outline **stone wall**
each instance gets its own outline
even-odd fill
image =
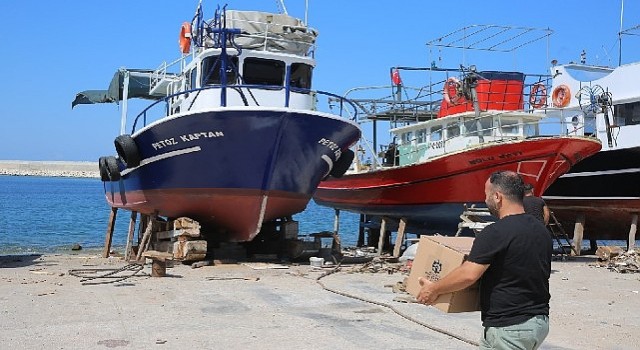
[[[84,162],[62,161],[14,161],[0,160],[0,175],[25,176],[39,176],[64,177],[100,178],[97,162]]]

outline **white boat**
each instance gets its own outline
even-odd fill
[[[602,141],[602,151],[574,166],[569,173],[563,175],[545,191],[543,197],[567,231],[573,232],[575,222],[582,222],[584,237],[592,239],[627,239],[635,215],[640,212],[640,87],[637,82],[640,78],[640,61],[613,68],[580,64],[555,65],[551,68],[552,82],[549,105],[555,110],[548,113],[566,121],[567,133],[575,135],[593,135]]]

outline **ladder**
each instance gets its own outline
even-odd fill
[[[556,242],[561,252],[561,256],[569,256],[573,252],[574,255],[579,255],[573,246],[561,223],[557,219],[552,211],[550,209],[549,214],[549,222],[547,226],[553,238]]]

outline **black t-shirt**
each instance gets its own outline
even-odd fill
[[[534,196],[525,196],[523,199],[523,204],[525,212],[532,215],[542,222],[544,223],[544,209],[543,209],[546,204],[542,198]]]
[[[549,315],[549,280],[551,268],[552,242],[550,235],[542,223],[529,214],[518,214],[507,216],[482,230],[475,238],[468,260],[477,264],[491,264],[482,277],[480,286],[481,298],[481,318],[485,327],[503,327],[521,323],[536,315]]]

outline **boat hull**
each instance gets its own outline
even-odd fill
[[[584,215],[584,237],[594,239],[628,239],[633,213],[640,213],[640,147],[629,148],[601,151],[577,165],[567,174],[561,177],[545,191],[543,197],[554,214],[569,234],[574,231],[574,226],[580,215]]]
[[[465,204],[483,204],[485,199],[484,184],[491,173],[498,170],[512,170],[522,175],[525,181],[533,184],[538,195],[548,187],[560,176],[566,173],[573,164],[597,152],[601,146],[599,141],[584,138],[562,137],[543,137],[492,143],[482,145],[459,152],[432,159],[426,162],[401,167],[387,168],[360,174],[350,174],[338,179],[332,178],[320,184],[313,198],[318,204],[368,215],[395,218],[405,218],[415,227],[422,227],[424,232],[437,232],[443,234],[455,234]]]
[[[104,182],[106,198],[110,206],[173,218],[184,216],[213,225],[220,229],[222,241],[248,241],[254,238],[264,221],[291,215],[304,210],[319,182],[327,174],[338,157],[340,149],[345,150],[359,138],[361,132],[355,124],[334,116],[318,112],[257,108],[202,111],[164,118],[133,135],[142,160],[139,166],[127,170],[121,163],[121,180]]]

